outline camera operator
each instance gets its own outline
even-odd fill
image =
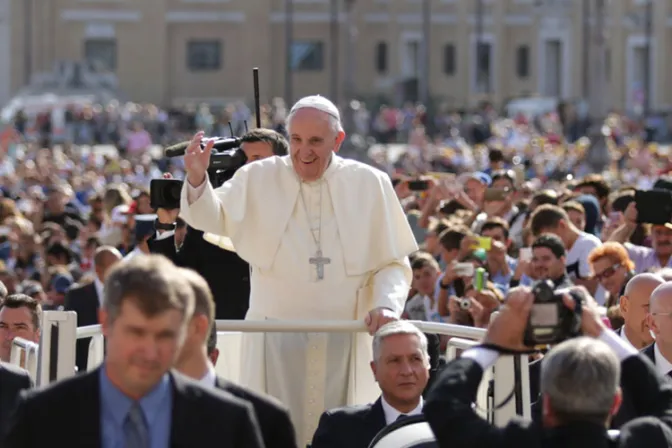
[[[156,235],[148,241],[151,252],[165,255],[179,266],[190,268],[196,271],[206,279],[214,295],[216,304],[216,319],[244,319],[249,305],[250,283],[249,265],[234,252],[211,243],[204,239],[204,232],[200,231],[188,226],[182,245],[177,249],[175,242],[175,231],[167,229],[175,225],[180,209],[171,210],[159,208],[157,212],[158,221],[164,229],[157,229]],[[245,155],[248,163],[274,156],[282,156],[288,154],[288,144],[283,136],[274,131],[266,129],[253,129],[241,138],[241,148]]]
[[[504,428],[495,427],[478,415],[473,406],[484,371],[494,365],[500,354],[524,353],[528,348],[523,343],[535,300],[531,290],[525,287],[517,287],[510,292],[507,302],[489,328],[482,346],[470,349],[448,364],[430,392],[424,408],[424,413],[441,447],[491,447],[508,446],[531,447],[666,447],[672,446],[672,384],[666,382],[647,358],[604,325],[594,307],[582,304],[581,309],[580,330],[583,336],[569,339],[554,347],[544,360],[541,379],[543,417],[541,423],[513,420]],[[611,418],[618,411],[622,398],[619,381],[627,394],[632,396],[632,405],[638,417],[621,427],[619,440],[612,440],[607,430]],[[578,314],[574,295],[564,294],[561,305]]]

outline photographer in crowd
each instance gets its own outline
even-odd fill
[[[513,420],[505,428],[497,428],[478,416],[472,405],[476,400],[477,390],[485,370],[493,366],[501,354],[525,353],[529,349],[523,343],[531,311],[535,305],[535,297],[529,288],[519,287],[511,290],[506,303],[488,329],[483,345],[466,351],[458,358],[449,363],[430,393],[424,408],[424,413],[441,447],[492,447],[509,446],[532,447],[595,447],[618,446],[655,448],[672,446],[672,387],[637,350],[606,327],[593,307],[583,302],[580,314],[574,293],[563,295],[564,306],[580,316],[580,325],[582,336],[570,339],[554,347],[546,357],[542,366],[541,383],[543,413],[542,422],[532,423]],[[619,441],[613,441],[607,431],[611,419],[618,411],[624,393],[631,397],[636,418],[621,427]]]
[[[195,270],[206,279],[213,293],[216,303],[216,319],[244,319],[249,305],[250,281],[249,265],[237,255],[231,246],[219,244],[222,239],[216,239],[203,232],[188,226],[182,245],[177,247],[175,239],[175,229],[180,209],[172,209],[157,208],[157,235],[148,241],[151,252],[166,256],[179,266]],[[288,143],[282,135],[270,129],[254,129],[243,136],[241,147],[248,163],[274,156],[285,156],[288,151]]]

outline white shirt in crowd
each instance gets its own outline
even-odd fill
[[[381,402],[383,410],[385,416],[386,424],[389,425],[395,422],[402,414],[388,403],[386,401],[384,397],[381,397]],[[420,401],[417,407],[410,412],[403,415],[409,416],[413,416],[422,414],[424,403],[423,399],[424,398],[420,397]]]
[[[599,238],[591,234],[581,232],[579,236],[573,245],[568,251],[566,257],[566,268],[568,276],[573,280],[577,279],[590,278],[592,275],[592,269],[588,261],[588,257],[591,251],[602,244]]]
[[[209,363],[207,372],[199,381],[203,386],[210,387],[215,387],[216,383],[216,373],[213,365]]]
[[[628,338],[626,334],[626,329],[625,324],[618,332],[622,340],[628,343],[632,346],[634,347],[634,345]]]
[[[655,365],[656,369],[661,375],[666,376],[672,371],[672,363],[664,357],[659,348],[657,344],[654,343],[654,347]]]

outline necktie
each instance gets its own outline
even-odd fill
[[[404,419],[408,418],[408,415],[404,414],[400,414],[395,421],[396,422],[398,422]]]
[[[124,448],[149,448],[149,437],[148,430],[142,409],[138,403],[134,403],[130,409],[125,420],[123,429],[125,441]]]

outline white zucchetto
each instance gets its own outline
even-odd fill
[[[337,107],[328,98],[318,95],[314,95],[305,97],[296,102],[290,111],[289,116],[300,109],[309,108],[319,110],[335,118],[340,122],[340,113]]]

